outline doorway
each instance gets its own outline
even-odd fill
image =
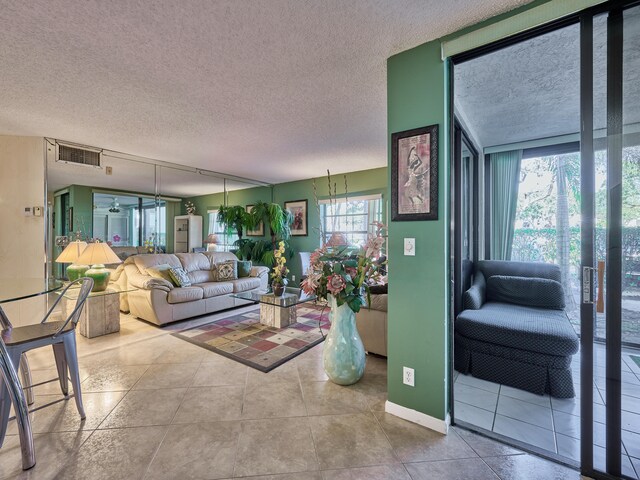
[[[453,153],[452,308],[455,316],[469,306],[461,299],[475,277],[479,260],[488,259],[555,264],[562,275],[558,279],[565,293],[563,311],[579,338],[579,351],[571,356],[570,367],[575,396],[560,398],[454,371],[453,412],[454,422],[552,459],[580,468],[583,474],[597,478],[640,478],[640,9],[634,1],[623,6],[603,5],[512,39],[452,58],[453,99],[452,111],[463,121],[452,120]],[[481,160],[467,173],[462,134],[473,139]],[[484,89],[503,92],[498,102],[494,94],[483,104]],[[465,181],[465,175],[474,179],[471,189]],[[504,63],[510,51],[516,61]],[[539,59],[548,59],[548,66],[540,66]],[[469,217],[474,230],[468,235]],[[523,82],[531,91],[522,93]],[[492,60],[482,68],[482,59]],[[497,162],[509,165],[496,169]],[[504,188],[506,181],[515,187]]]

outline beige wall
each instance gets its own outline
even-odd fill
[[[25,217],[23,213],[24,207],[45,206],[44,183],[45,176],[44,165],[44,141],[42,137],[0,136],[0,282],[17,277],[24,278],[44,278],[44,257],[45,217]],[[1,305],[15,325],[35,322],[42,317],[44,306],[44,298],[35,299]]]

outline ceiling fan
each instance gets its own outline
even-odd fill
[[[117,197],[114,197],[109,209],[109,212],[112,213],[119,213],[120,211],[119,205],[120,207],[120,205],[117,199]]]

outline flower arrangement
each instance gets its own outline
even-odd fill
[[[188,202],[185,202],[185,208],[188,215],[195,215],[196,213],[196,207],[194,203],[190,201],[186,201]]]
[[[327,299],[329,294],[335,298],[338,306],[346,304],[354,312],[358,312],[365,303],[365,295],[368,300],[370,296],[369,286],[378,282],[380,276],[379,265],[376,261],[380,256],[385,239],[385,226],[379,222],[374,222],[375,233],[370,234],[366,244],[358,247],[339,245],[333,246],[328,243],[311,254],[308,275],[301,285],[304,292],[309,295],[315,295],[321,299]]]
[[[286,278],[289,272],[289,270],[286,265],[285,248],[285,241],[280,241],[278,245],[278,249],[274,250],[275,263],[271,275],[272,280],[272,284],[282,285],[286,283]]]

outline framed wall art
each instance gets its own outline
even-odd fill
[[[308,236],[308,199],[303,200],[291,201],[284,203],[285,210],[291,212],[293,218],[291,228],[291,236]]]
[[[391,195],[392,221],[407,221],[438,220],[438,124],[392,134]]]

